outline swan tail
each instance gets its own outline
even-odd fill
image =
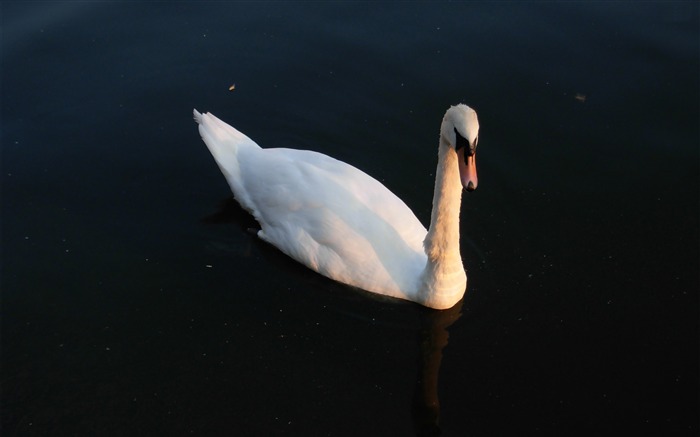
[[[195,108],[193,112],[194,120],[199,124],[199,133],[226,179],[237,201],[251,213],[254,209],[241,179],[239,157],[240,151],[247,150],[261,149],[258,145],[245,135],[216,117],[210,113],[200,113]]]
[[[194,109],[193,112],[194,119],[199,126],[199,131],[208,147],[211,149],[209,141],[214,142],[223,143],[235,149],[242,148],[249,148],[260,149],[260,147],[251,139],[233,127],[222,121],[210,113],[201,113]]]

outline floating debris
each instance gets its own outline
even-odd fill
[[[586,96],[585,94],[577,93],[575,96],[575,98],[577,101],[582,102],[582,103],[586,101]]]
[[[235,83],[231,85],[230,84],[229,91],[234,91],[236,87]]]

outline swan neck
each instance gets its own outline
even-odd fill
[[[429,261],[438,262],[450,259],[458,260],[461,266],[461,260],[459,246],[459,227],[462,187],[460,179],[457,155],[452,148],[441,139],[439,151],[430,227],[424,243],[425,250]]]
[[[457,154],[451,146],[441,140],[436,177],[430,227],[424,241],[424,247],[427,258],[427,262],[423,275],[423,288],[420,294],[424,305],[434,308],[443,309],[451,307],[463,297],[466,287],[466,275],[460,254],[459,216],[460,212],[462,187],[460,178]]]

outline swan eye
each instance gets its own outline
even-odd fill
[[[467,139],[462,136],[457,130],[458,129],[454,128],[455,136],[456,134],[456,139],[455,150],[457,151],[461,149],[462,147],[466,147],[469,151],[471,148]]]

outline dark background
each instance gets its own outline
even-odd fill
[[[699,152],[699,7],[696,2],[532,3],[182,3],[2,2],[2,22],[2,436],[246,435],[434,435],[439,428],[444,436],[670,434],[695,436],[698,431]],[[462,252],[470,283],[464,301],[452,311],[436,312],[340,286],[301,267],[247,233],[248,219],[228,203],[230,191],[197,132],[190,110],[211,111],[266,147],[309,148],[343,159],[376,177],[406,201],[426,225],[429,221],[439,124],[446,108],[461,101],[475,107],[480,119],[479,190],[463,195]]]

